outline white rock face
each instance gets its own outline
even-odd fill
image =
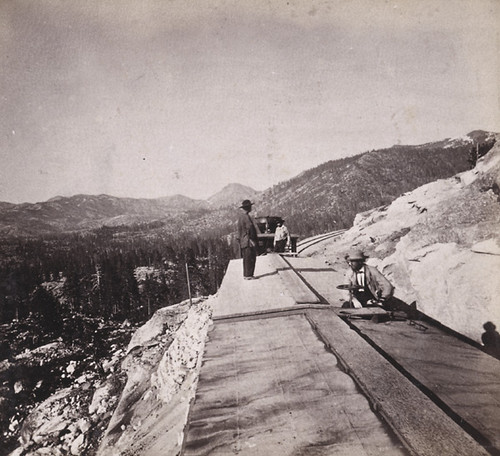
[[[135,347],[144,345],[160,336],[166,336],[176,330],[180,322],[184,320],[186,314],[189,308],[189,302],[187,301],[182,303],[160,309],[142,326],[135,332],[130,341],[127,350],[127,354]]]
[[[185,321],[176,333],[176,337],[168,349],[164,354],[157,371],[152,375],[151,380],[152,388],[158,390],[157,395],[159,399],[166,403],[170,401],[172,397],[179,389],[179,385],[181,385],[189,374],[195,368],[200,357],[203,353],[205,339],[201,336],[206,334],[206,330],[210,316],[208,312],[201,312],[196,308],[191,308]]]
[[[408,264],[408,271],[411,282],[411,287],[407,292],[414,293],[415,299],[422,311],[449,327],[480,342],[480,336],[483,331],[482,324],[490,320],[498,321],[500,317],[498,302],[500,294],[500,282],[492,271],[500,271],[500,255],[482,255],[463,248],[454,243],[432,245],[415,252],[415,260]]]
[[[353,228],[346,232],[342,239],[317,251],[326,255],[330,263],[336,263],[346,268],[343,256],[353,247],[362,248],[370,257],[367,263],[377,266],[396,287],[395,296],[408,303],[416,300],[418,309],[452,329],[476,341],[480,341],[484,323],[489,320],[500,326],[500,229],[500,137],[491,151],[479,161],[474,169],[445,180],[440,180],[421,187],[400,197],[387,207],[366,212],[357,216]]]
[[[98,456],[114,456],[120,454],[166,454],[177,455],[181,449],[183,438],[183,429],[186,423],[190,400],[194,397],[206,336],[210,322],[214,297],[210,297],[206,300],[196,300],[191,307],[188,302],[158,310],[153,317],[134,334],[127,350],[128,354],[122,364],[122,368],[127,374],[127,382],[103,440],[97,453]]]

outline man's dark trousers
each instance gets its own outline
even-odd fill
[[[283,240],[276,241],[276,245],[275,246],[274,251],[279,253],[284,252],[285,252],[286,242],[287,244],[287,239],[283,239]]]
[[[254,273],[256,261],[256,247],[246,247],[241,249],[241,252],[243,260],[243,277],[253,277]]]

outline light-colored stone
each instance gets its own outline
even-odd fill
[[[76,361],[70,361],[70,362],[66,368],[66,371],[69,375],[73,375],[74,371],[75,373],[76,365]]]
[[[484,241],[475,244],[471,247],[471,251],[476,253],[480,253],[494,255],[500,255],[500,245],[497,239],[490,238]]]
[[[85,447],[85,438],[84,434],[80,434],[73,442],[71,445],[70,450],[71,454],[76,456],[80,455]]]
[[[20,381],[16,381],[14,385],[14,390],[15,394],[18,394],[24,390],[23,383]]]
[[[91,426],[89,422],[84,418],[80,418],[77,423],[78,429],[84,434],[89,430]]]

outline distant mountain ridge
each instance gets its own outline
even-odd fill
[[[259,193],[253,189],[239,184],[230,184],[207,200],[197,200],[181,195],[175,195],[151,199],[121,198],[104,194],[98,195],[88,195],[80,194],[69,197],[56,196],[44,202],[15,204],[0,202],[0,234],[5,236],[30,235],[94,229],[104,226],[117,226],[146,223],[159,220],[164,220],[169,223],[180,223],[185,219],[196,219],[206,212],[221,207],[234,205],[242,199]]]
[[[253,199],[255,203],[253,215],[281,215],[294,232],[303,235],[309,235],[351,226],[356,214],[389,203],[402,194],[434,180],[450,177],[470,168],[475,154],[485,154],[497,140],[497,134],[478,130],[462,137],[414,146],[397,145],[387,149],[375,150],[350,157],[330,161],[308,170],[289,180],[261,192],[240,184],[231,183],[205,201],[192,199],[182,195],[151,199],[120,198],[107,195],[77,195],[70,197],[55,197],[45,202],[16,204],[0,203],[0,235],[7,236],[27,235],[34,236],[41,234],[94,229],[104,226],[115,227],[161,221],[171,234],[183,230],[199,235],[205,230],[217,230],[224,232],[234,228],[237,208],[243,199]]]
[[[498,135],[494,133],[477,130],[459,138],[447,139],[438,142],[409,146],[397,145],[387,149],[375,150],[339,160],[330,161],[308,170],[289,180],[274,186],[261,194],[255,208],[260,214],[281,214],[294,229],[310,235],[340,228],[347,228],[351,226],[356,214],[380,206],[386,205],[402,194],[434,180],[446,178],[467,170],[473,166],[476,154],[483,155],[494,146]]]
[[[7,235],[34,235],[53,232],[82,230],[97,228],[103,226],[114,226],[153,221],[181,212],[202,212],[208,210],[209,205],[206,201],[196,200],[180,195],[155,199],[120,198],[102,194],[100,195],[77,195],[70,197],[55,197],[45,202],[31,204],[27,203],[5,206],[0,205],[0,233]]]

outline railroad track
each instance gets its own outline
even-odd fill
[[[298,254],[309,248],[314,245],[331,238],[339,237],[347,230],[345,229],[341,230],[338,230],[311,237],[299,242],[297,245],[297,254]]]

